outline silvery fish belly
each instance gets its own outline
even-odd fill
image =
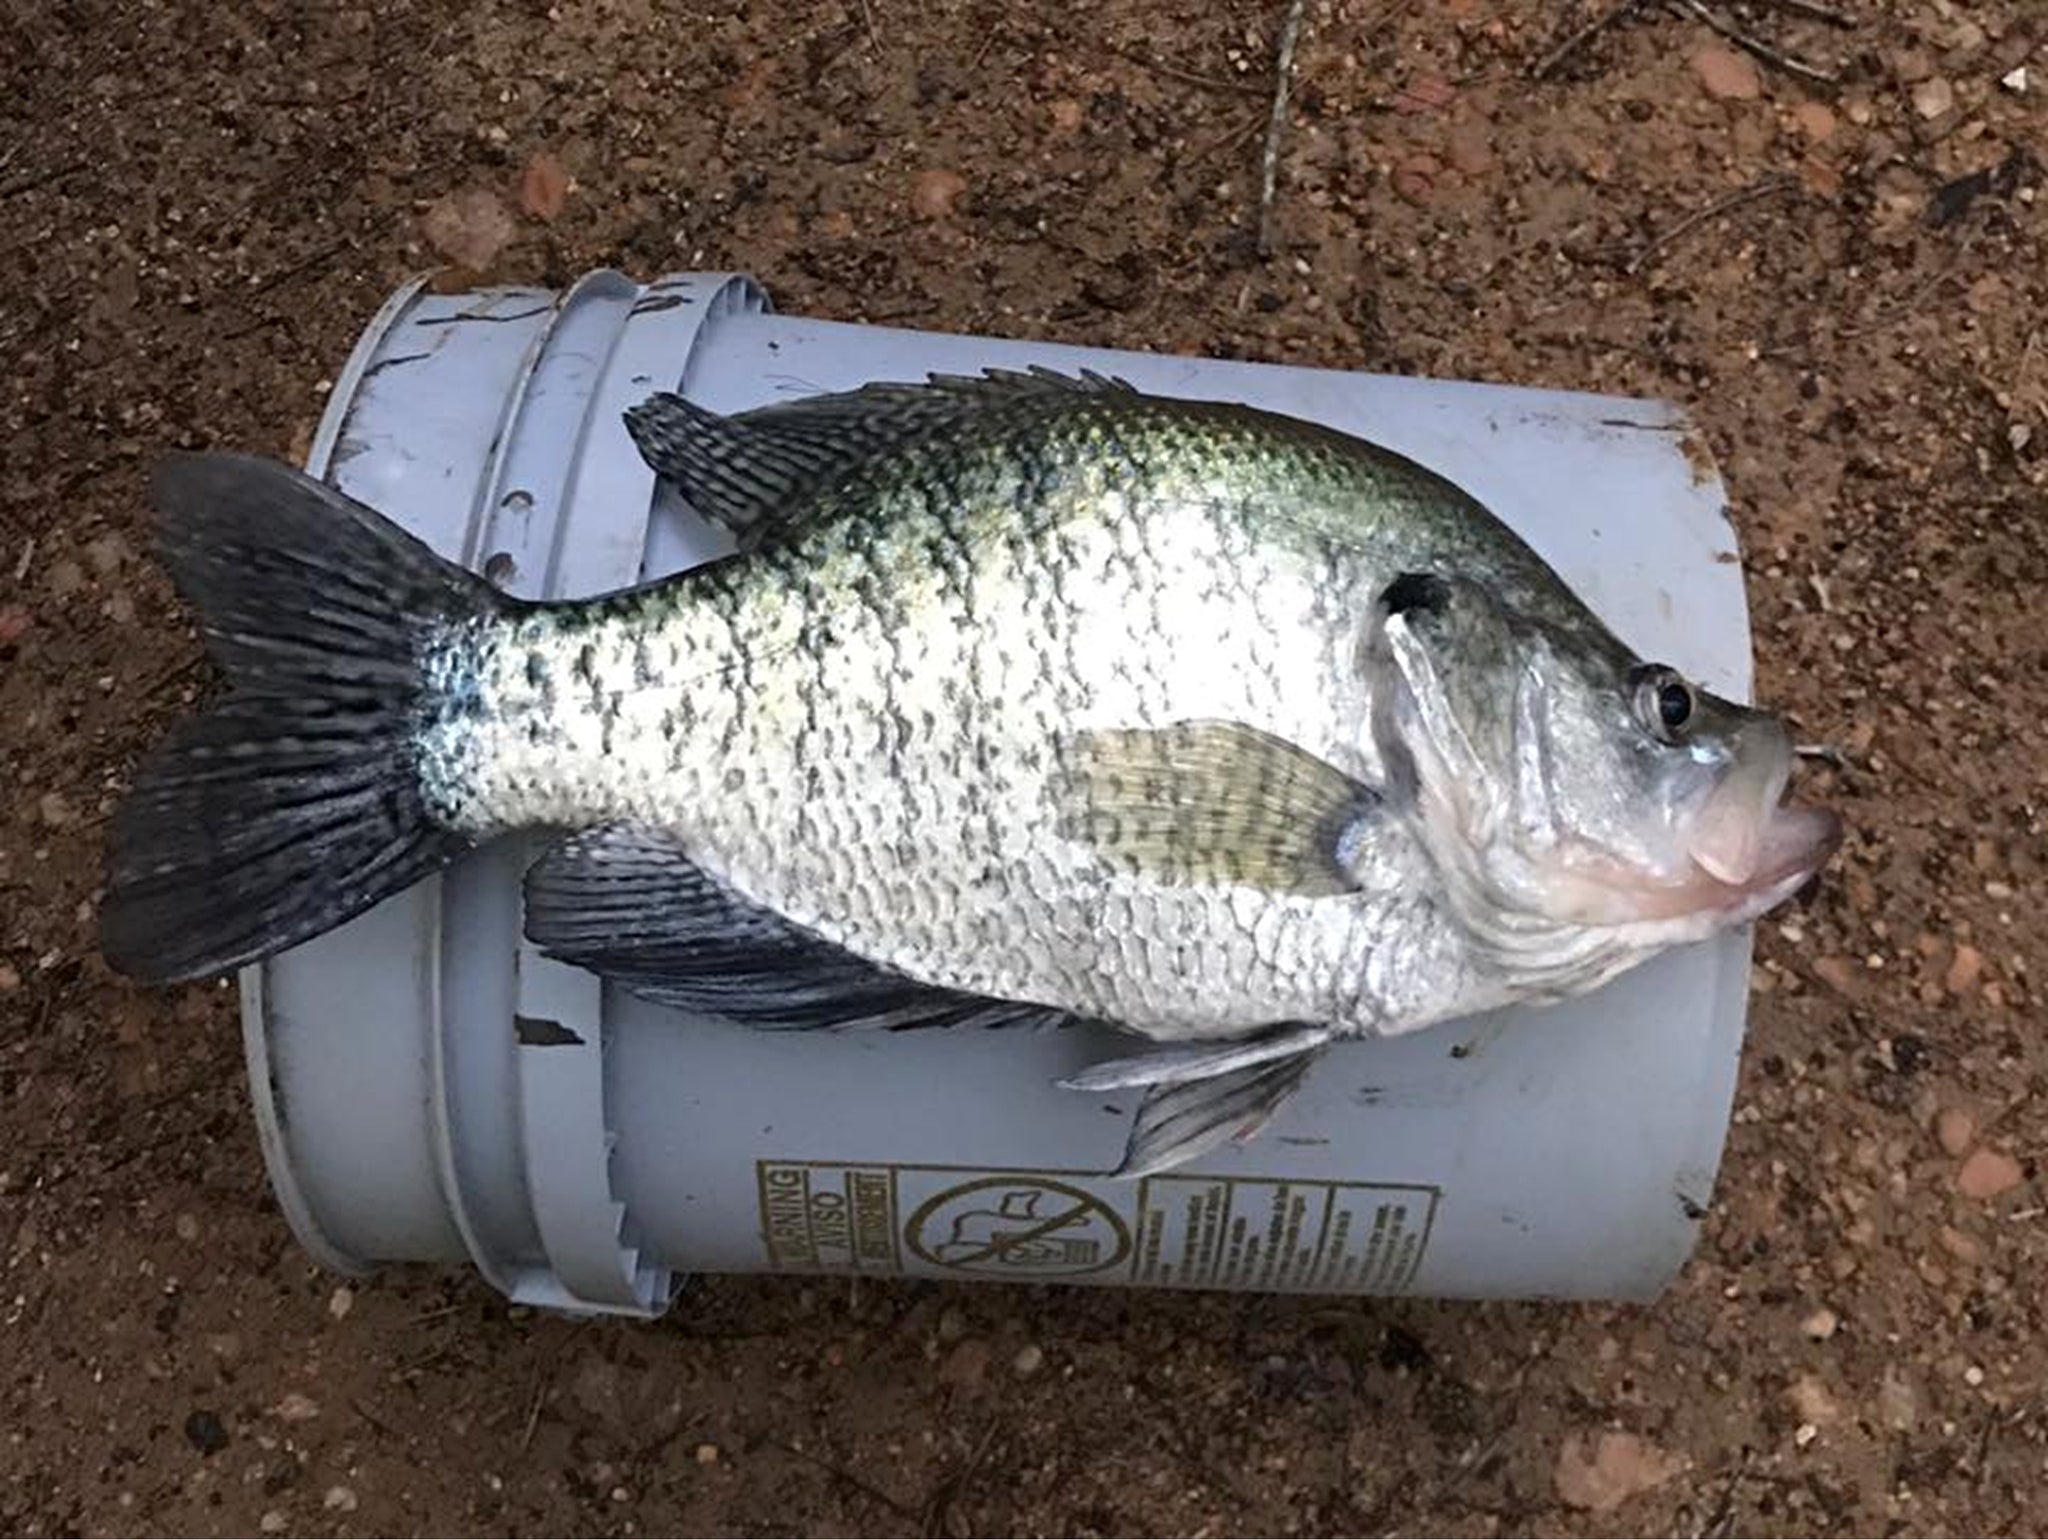
[[[1031,373],[871,387],[720,418],[666,394],[627,414],[639,452],[702,513],[735,533],[737,554],[681,577],[587,602],[515,602],[437,558],[369,510],[282,466],[222,455],[174,462],[159,481],[167,556],[241,690],[146,768],[118,824],[106,919],[108,956],[144,977],[187,977],[238,964],[316,934],[480,842],[516,828],[571,829],[527,875],[527,932],[551,953],[683,1008],[775,1027],[1105,1021],[1155,1045],[1069,1081],[1078,1091],[1147,1087],[1122,1171],[1155,1171],[1263,1124],[1329,1042],[1587,990],[1660,950],[1754,918],[1810,879],[1838,838],[1832,818],[1784,803],[1793,754],[1781,725],[1632,655],[1518,538],[1443,477],[1357,438],[1241,406],[1155,398],[1113,381]]]

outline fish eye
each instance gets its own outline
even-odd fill
[[[1688,682],[1673,669],[1662,665],[1652,665],[1637,670],[1635,680],[1636,709],[1645,726],[1662,741],[1675,744],[1682,738],[1694,715],[1696,704],[1694,691]]]

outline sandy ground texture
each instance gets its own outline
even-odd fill
[[[1712,0],[1702,9],[1782,56],[1749,53],[1684,4],[1642,3],[1539,75],[1535,66],[1606,0],[1324,0],[1308,7],[1268,257],[1256,244],[1258,171],[1281,4],[564,0],[305,5],[11,0],[0,81],[0,1327],[0,1529],[28,1534],[167,1533],[2014,1533],[2048,1526],[2043,1267],[2042,823],[2048,238],[2037,159],[2048,122],[2048,14],[2030,0],[1839,0],[1847,26],[1793,0]],[[1693,1265],[1654,1308],[1579,1308],[705,1280],[660,1324],[578,1326],[509,1309],[471,1276],[401,1273],[342,1288],[303,1257],[269,1199],[246,1102],[230,991],[143,992],[110,975],[93,947],[101,825],[136,756],[207,682],[187,617],[143,552],[145,467],[171,444],[302,453],[331,375],[390,286],[451,254],[493,277],[560,282],[596,265],[750,270],[792,311],[954,330],[1668,396],[1692,408],[1712,439],[1749,557],[1762,692],[1850,754],[1817,788],[1854,830],[1825,890],[1761,930],[1754,1017],[1723,1176]]]

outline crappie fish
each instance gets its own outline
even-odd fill
[[[1150,1044],[1063,1082],[1081,1092],[1147,1087],[1120,1172],[1155,1171],[1262,1125],[1334,1040],[1407,1032],[1516,1001],[1554,1001],[1592,989],[1660,951],[1754,919],[1810,880],[1839,839],[1834,817],[1784,801],[1794,751],[1776,717],[1718,697],[1626,647],[1525,543],[1449,480],[1385,449],[1318,425],[1233,404],[1161,398],[1099,376],[1027,372],[878,385],[722,417],[661,394],[626,415],[643,458],[738,541],[735,554],[637,589],[560,603],[512,599],[347,496],[277,462],[220,453],[171,459],[156,479],[161,551],[237,689],[148,763],[114,822],[103,948],[116,968],[158,982],[221,973],[322,933],[498,834],[537,827],[568,831],[526,874],[526,933],[545,951],[665,1004],[768,1027],[1106,1022]]]

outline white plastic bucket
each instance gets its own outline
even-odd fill
[[[688,1272],[792,1272],[1366,1294],[1649,1299],[1687,1258],[1719,1164],[1744,1024],[1750,941],[1745,930],[1665,956],[1585,999],[1332,1050],[1258,1139],[1142,1182],[1111,1180],[1137,1101],[1058,1090],[1057,1078],[1130,1046],[1106,1034],[1066,1032],[774,1033],[687,1019],[536,954],[522,939],[518,875],[536,850],[508,840],[242,977],[246,1050],[269,1175],[292,1228],[311,1255],[346,1273],[395,1262],[470,1263],[511,1299],[568,1311],[659,1314]],[[1450,476],[1517,528],[1632,643],[1739,700],[1751,687],[1746,600],[1719,483],[1685,418],[1667,405],[1624,399],[913,332],[775,316],[757,286],[738,275],[678,274],[645,286],[601,270],[562,293],[513,287],[437,296],[415,281],[391,296],[336,382],[308,467],[521,595],[581,596],[660,576],[729,550],[728,540],[653,486],[620,417],[653,389],[676,389],[720,412],[877,379],[1040,363],[1122,375],[1143,389],[1256,403],[1366,435]]]

